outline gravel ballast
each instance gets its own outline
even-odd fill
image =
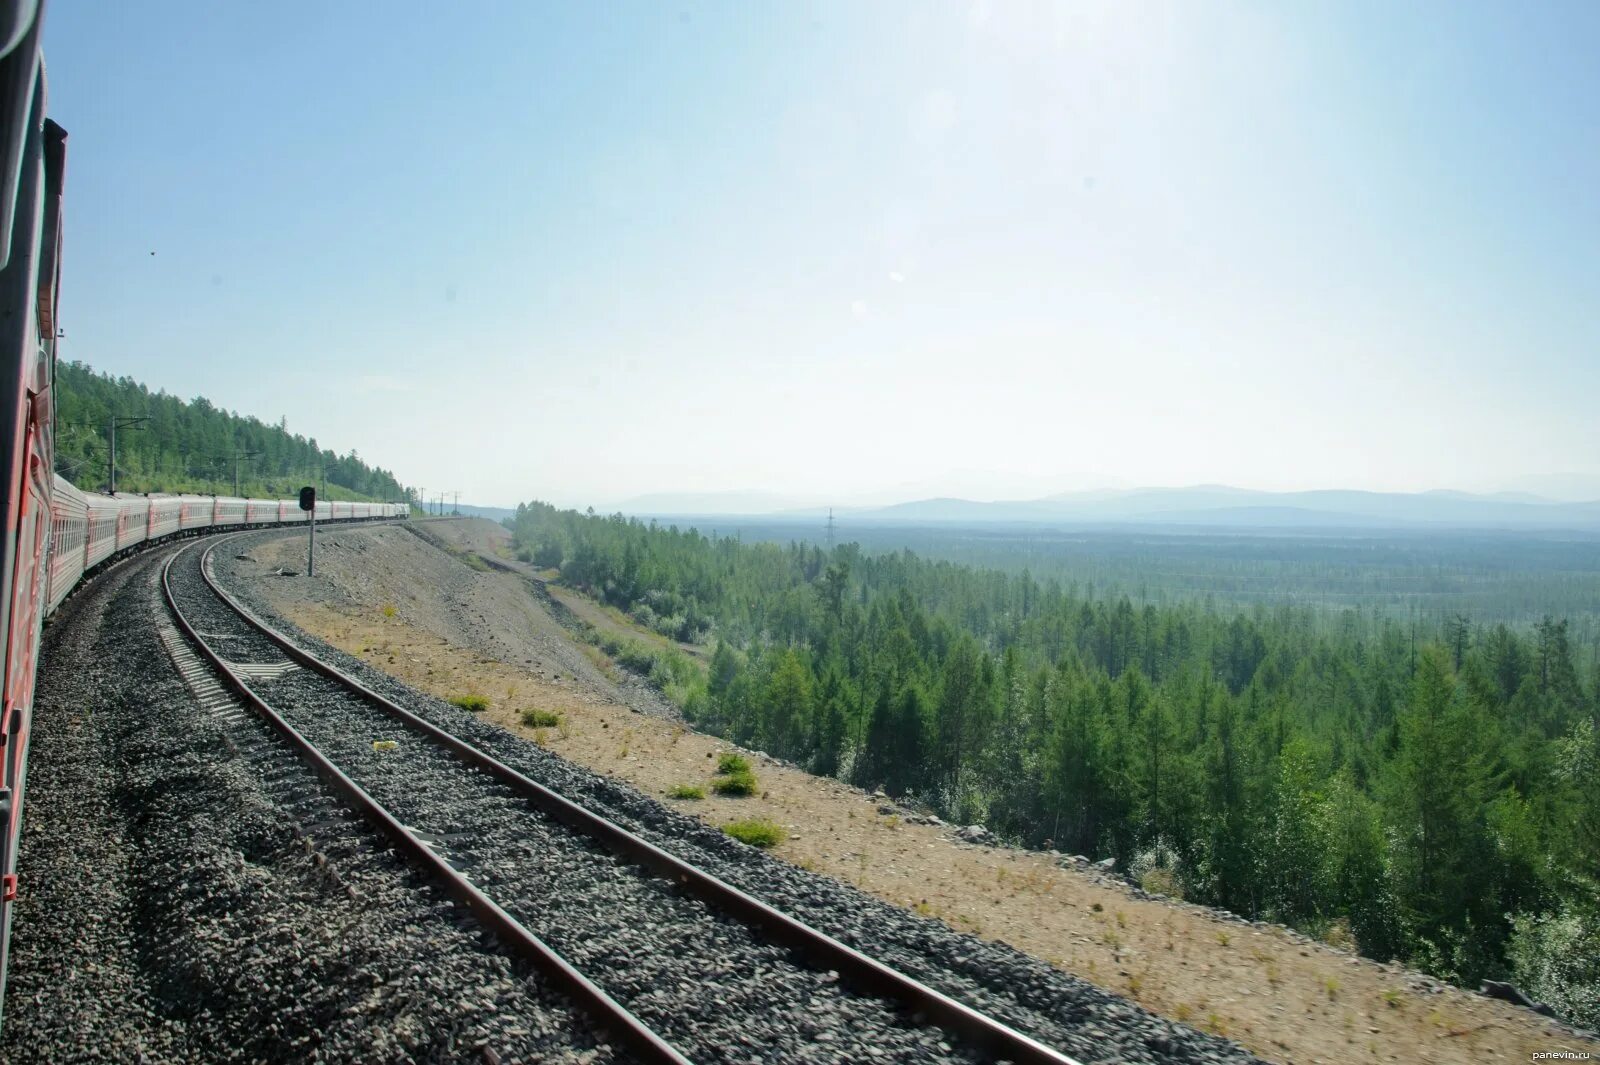
[[[560,997],[490,944],[372,834],[343,814],[300,767],[256,734],[203,711],[179,678],[160,639],[159,564],[166,552],[159,549],[112,569],[75,595],[48,629],[33,724],[27,813],[0,1061],[588,1062],[614,1060],[604,1038]]]

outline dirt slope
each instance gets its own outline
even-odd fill
[[[1600,1041],[1582,1038],[1533,1013],[1323,947],[1278,927],[1227,921],[1201,908],[1137,898],[1126,887],[1053,856],[962,843],[950,827],[909,823],[907,813],[840,783],[757,758],[762,796],[681,803],[715,825],[746,816],[766,816],[790,828],[777,854],[965,930],[1009,943],[1167,1016],[1231,1036],[1264,1058],[1287,1062],[1432,1062],[1529,1061],[1532,1054],[1566,1050],[1600,1055]],[[324,538],[316,581],[266,577],[278,565],[298,569],[303,561],[303,542],[288,538],[254,550],[266,594],[291,621],[348,652],[360,655],[409,684],[446,697],[475,692],[490,698],[489,718],[593,769],[615,775],[658,796],[677,784],[705,784],[724,742],[689,731],[654,696],[626,684],[571,639],[519,572],[480,571],[402,528],[334,531]],[[505,562],[503,529],[481,520],[429,523],[429,537]],[[561,714],[561,726],[533,730],[520,725],[521,712],[532,707]]]

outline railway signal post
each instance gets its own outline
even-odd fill
[[[312,486],[304,486],[299,492],[299,508],[308,513],[309,523],[308,566],[307,577],[314,577],[315,549],[315,521],[316,489]]]

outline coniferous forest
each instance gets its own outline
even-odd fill
[[[117,490],[133,492],[159,491],[234,494],[236,461],[239,491],[246,496],[283,497],[305,484],[317,485],[325,498],[397,501],[408,497],[391,472],[367,464],[354,452],[343,456],[320,447],[315,439],[290,434],[282,427],[219,409],[203,397],[188,401],[150,389],[130,378],[113,378],[79,362],[59,361],[55,379],[57,472],[84,490],[105,491],[108,485],[112,418],[121,420],[116,439]]]
[[[1377,612],[1284,602],[1253,607],[1092,596],[1053,580],[888,551],[750,542],[529,503],[509,522],[524,556],[662,634],[708,648],[707,667],[667,650],[645,664],[698,726],[854,784],[921,798],[948,819],[984,825],[1015,843],[1113,859],[1147,888],[1294,926],[1379,959],[1399,959],[1458,984],[1508,976],[1579,1024],[1600,1025],[1600,678],[1574,647],[1570,621],[1549,615],[1526,625],[1456,614],[1418,625]]]

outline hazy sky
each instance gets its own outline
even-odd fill
[[[52,114],[69,130],[63,356],[289,426],[394,469],[405,482],[483,502],[611,503],[643,492],[760,489],[826,502],[950,493],[990,499],[1097,486],[1223,482],[1259,488],[1521,488],[1600,497],[1600,3],[988,3],[690,4],[110,4],[54,0],[46,34]]]

